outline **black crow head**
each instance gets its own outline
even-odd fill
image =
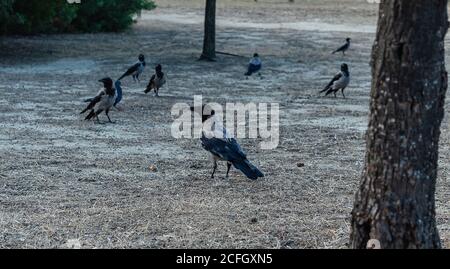
[[[210,118],[215,115],[215,111],[205,105],[202,105],[202,122],[204,122]],[[195,107],[191,106],[190,109],[191,111],[196,112]],[[207,112],[210,111],[210,113]]]
[[[341,71],[345,71],[348,72],[348,65],[345,63],[344,62],[341,66]]]
[[[346,38],[346,41],[349,42],[351,41],[351,38]]]
[[[104,78],[98,81],[103,83],[105,88],[112,88],[113,84],[113,82],[111,78],[108,77]]]
[[[161,72],[162,71],[162,67],[159,63],[155,68],[156,71]]]
[[[254,53],[253,57],[259,57],[259,54],[258,53]]]
[[[141,53],[138,57],[139,61],[143,62],[145,60],[145,56],[142,54]]]

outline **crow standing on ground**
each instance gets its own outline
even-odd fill
[[[132,66],[118,79],[119,81],[125,77],[128,76],[132,75],[134,81],[136,81],[136,78],[139,82],[139,76],[144,70],[146,65],[145,58],[143,54],[140,54],[138,57],[138,62]]]
[[[121,102],[121,101],[123,97],[123,94],[121,85],[121,81],[117,80],[114,84],[116,91],[116,97],[115,101],[113,105],[116,109],[121,110],[121,109],[116,106]],[[87,98],[89,99],[85,99],[84,102],[90,102],[95,98]],[[99,93],[100,95],[100,93],[105,90],[101,90]]]
[[[336,96],[336,92],[340,90],[342,91],[342,94],[345,99],[344,91],[345,89],[348,85],[350,81],[350,75],[348,67],[349,66],[345,63],[341,65],[341,70],[330,82],[320,93],[326,92],[325,96],[329,95],[330,93],[334,93],[335,98]]]
[[[344,56],[345,54],[345,53],[350,47],[351,40],[352,39],[348,38],[346,39],[346,43],[342,46],[336,50],[332,52],[334,53],[331,54],[334,54],[338,52],[342,52]]]
[[[113,82],[111,78],[104,78],[98,81],[104,83],[104,89],[99,92],[96,97],[92,98],[90,102],[86,108],[80,114],[90,111],[88,115],[86,116],[85,120],[90,120],[94,118],[100,123],[98,115],[104,111],[110,123],[113,123],[109,116],[109,112],[112,107],[116,101],[117,96],[116,95],[116,91],[113,86]]]
[[[163,72],[162,71],[162,67],[159,63],[155,68],[155,73],[151,78],[148,85],[147,86],[145,91],[143,92],[147,93],[154,89],[155,92],[155,96],[159,96],[159,90],[166,82],[166,78]]]
[[[211,129],[208,133],[202,132],[201,142],[203,148],[211,153],[213,162],[213,170],[211,178],[213,178],[218,165],[217,166],[217,161],[227,161],[227,169],[226,178],[228,178],[230,169],[232,165],[237,169],[244,173],[249,179],[255,180],[260,177],[264,177],[264,174],[247,159],[246,155],[236,140],[230,136],[226,129],[214,120],[214,111],[213,109],[209,115],[205,115],[205,105],[202,106],[202,121],[204,125],[207,120],[212,121]],[[195,111],[195,107],[191,107],[191,111]]]

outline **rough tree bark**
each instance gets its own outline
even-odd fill
[[[216,0],[206,0],[205,16],[204,27],[204,34],[203,51],[201,55],[200,60],[204,60],[215,61],[216,57],[215,40],[215,34],[216,28],[215,24],[216,20]]]
[[[372,83],[369,128],[366,135],[367,149],[364,172],[356,197],[352,215],[351,248],[366,248],[369,239],[377,239],[383,248],[440,248],[441,245],[435,219],[435,187],[437,174],[438,148],[441,122],[444,114],[444,101],[447,88],[447,73],[445,69],[444,40],[448,27],[447,0],[383,0],[380,5],[377,35],[372,54]]]

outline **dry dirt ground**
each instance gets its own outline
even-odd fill
[[[218,1],[217,50],[248,56],[257,50],[264,60],[263,79],[242,77],[248,59],[220,55],[215,63],[196,61],[201,51],[203,0],[160,0],[158,9],[144,13],[132,30],[119,34],[95,34],[6,37],[0,39],[0,248],[59,248],[72,247],[95,248],[347,248],[350,214],[363,165],[370,85],[369,59],[376,25],[377,6],[362,0],[333,1],[329,0],[299,1],[291,5],[285,1]],[[171,138],[170,131],[172,105],[179,102],[192,103],[194,94],[202,94],[205,100],[217,102],[278,102],[281,109],[280,146],[273,150],[262,150],[257,146],[260,140],[240,139],[250,159],[265,172],[266,178],[250,182],[234,169],[229,180],[224,178],[226,166],[222,163],[214,180],[209,178],[212,166],[198,140]],[[123,81],[124,95],[123,112],[113,110],[110,115],[118,123],[101,125],[83,121],[78,114],[85,105],[82,100],[95,94],[100,86],[97,80],[105,76],[118,77],[141,51],[148,57],[149,66],[140,85],[127,78]],[[448,184],[450,152],[449,118],[447,113],[442,129],[439,178],[437,186],[437,221],[444,247],[450,247],[450,197]],[[319,97],[317,93],[338,70],[342,62],[349,63],[352,79],[346,99]],[[161,63],[169,81],[158,98],[142,93],[155,63]],[[346,57],[329,53],[347,37],[351,37],[355,43]],[[158,167],[156,172],[149,170],[150,164]]]

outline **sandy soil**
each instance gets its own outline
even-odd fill
[[[220,56],[217,63],[196,62],[201,50],[203,0],[160,0],[158,9],[144,14],[133,29],[123,34],[63,35],[0,38],[0,248],[63,248],[67,247],[106,248],[346,248],[349,235],[349,219],[363,164],[370,84],[369,58],[376,24],[376,6],[361,0],[330,1],[298,1],[291,5],[284,1],[219,1],[217,40],[218,50],[247,56],[256,51],[262,55],[265,67],[262,80],[257,78],[243,79],[247,58]],[[248,157],[266,173],[265,179],[252,182],[233,169],[229,180],[224,179],[226,165],[220,164],[216,179],[210,179],[211,163],[197,140],[177,140],[170,136],[171,106],[178,102],[192,102],[194,94],[201,94],[209,102],[279,102],[281,109],[281,138],[279,148],[264,152],[257,147],[259,140],[240,139]],[[160,98],[142,94],[150,75],[148,68],[140,85],[124,79],[124,112],[114,111],[110,114],[117,124],[100,125],[83,121],[78,113],[84,106],[83,99],[96,93],[100,87],[97,80],[105,76],[118,77],[140,52],[146,53],[150,67],[160,62],[168,76],[168,83],[160,92]],[[443,127],[437,195],[437,220],[444,247],[450,247],[449,142],[449,121],[446,115]],[[343,61],[350,65],[352,80],[346,99],[317,97],[317,93],[337,71]],[[329,53],[349,35],[355,44],[346,57]],[[155,173],[149,169],[150,164],[159,168]],[[303,168],[296,167],[299,162],[306,164]]]

